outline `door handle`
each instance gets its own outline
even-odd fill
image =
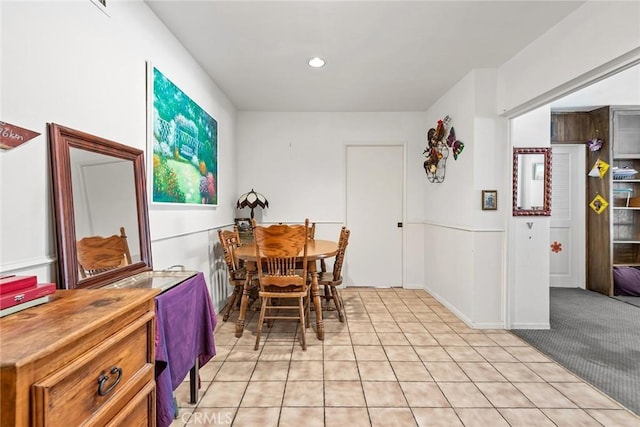
[[[402,222],[398,222],[397,225],[398,228],[402,228],[403,227],[403,223]]]

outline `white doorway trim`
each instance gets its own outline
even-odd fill
[[[510,119],[521,115],[536,109],[542,106],[550,103],[599,81],[607,78],[633,66],[640,64],[640,46],[615,59],[600,65],[595,68],[548,91],[520,105],[499,114],[499,115]]]

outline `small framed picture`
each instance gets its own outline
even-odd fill
[[[235,224],[238,228],[239,233],[251,233],[251,222],[250,218],[235,218]]]
[[[235,225],[237,226],[239,235],[241,241],[245,242],[246,241],[253,240],[253,234],[251,220],[250,218],[235,218]]]
[[[482,210],[497,210],[497,190],[482,190]]]

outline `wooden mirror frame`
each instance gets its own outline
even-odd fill
[[[513,179],[512,183],[513,203],[513,216],[551,216],[551,149],[542,147],[540,148],[513,148]],[[518,173],[519,155],[525,155],[528,154],[540,154],[544,155],[543,198],[543,205],[541,209],[523,209],[518,207]]]
[[[127,277],[152,269],[150,235],[149,231],[147,198],[145,180],[144,152],[138,149],[52,123],[48,125],[52,179],[54,215],[55,219],[58,274],[57,287],[63,289],[88,288],[97,288]],[[139,238],[140,250],[140,261],[84,279],[79,279],[76,242],[76,228],[74,211],[70,147],[131,161],[133,165],[138,227],[139,236],[130,236],[130,238]]]

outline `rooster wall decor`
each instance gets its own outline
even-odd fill
[[[445,176],[446,161],[449,155],[449,150],[451,149],[456,160],[464,148],[464,144],[460,141],[456,139],[455,131],[453,127],[450,128],[449,134],[445,142],[444,137],[447,131],[447,127],[451,120],[450,116],[446,115],[443,120],[438,120],[436,127],[428,130],[427,135],[427,145],[423,153],[426,158],[423,164],[429,182],[434,183],[443,183]]]

